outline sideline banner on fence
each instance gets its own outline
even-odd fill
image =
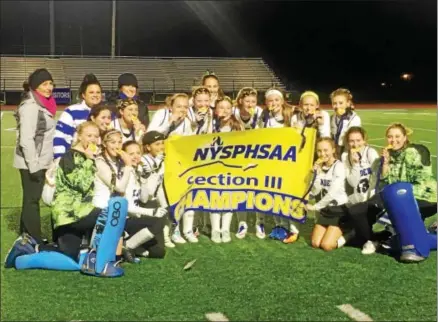
[[[210,134],[193,136],[173,136],[166,140],[165,151],[165,171],[164,182],[169,203],[177,222],[186,210],[222,211],[253,211],[290,218],[303,223],[306,219],[303,204],[307,203],[307,199],[301,202],[308,189],[312,177],[311,173],[316,135],[315,129],[305,129],[306,143],[301,151],[302,136],[293,128],[280,128],[278,129],[261,129],[248,131]]]
[[[70,104],[71,100],[71,92],[70,88],[54,88],[52,95],[54,97],[57,104]]]

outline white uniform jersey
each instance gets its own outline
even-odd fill
[[[324,168],[317,174],[312,190],[312,195],[316,198],[317,202],[315,205],[315,209],[318,211],[326,207],[331,206],[342,205],[348,202],[348,198],[345,189],[345,169],[344,165],[341,161],[337,160],[328,168]]]
[[[135,141],[140,139],[136,134],[134,128],[131,130],[127,129],[123,129],[120,122],[120,119],[117,118],[111,121],[111,123],[113,128],[121,132],[122,134],[122,143],[124,143],[127,141]]]
[[[188,111],[188,115],[187,116],[191,122],[192,126],[193,134],[204,134],[213,133],[213,110],[210,108],[207,112],[205,116],[203,121],[199,122],[197,122],[196,117],[195,118],[196,112],[191,106]]]
[[[255,112],[246,122],[240,118],[240,111],[238,107],[233,107],[232,110],[233,116],[234,114],[236,118],[243,123],[245,130],[256,129],[258,129],[260,126],[263,110],[260,106],[256,106],[255,108]]]
[[[153,200],[157,199],[160,206],[165,208],[168,204],[165,196],[163,184],[164,178],[164,160],[157,158],[155,158],[149,154],[144,154],[141,159],[143,166],[144,171],[149,173],[147,180],[147,188],[149,196],[149,199]]]
[[[95,162],[96,162],[97,171],[94,182],[94,189],[93,204],[94,206],[102,209],[107,207],[109,200],[111,197],[112,193],[116,193],[119,195],[123,195],[125,193],[128,182],[130,176],[133,171],[133,167],[121,167],[121,165],[111,160],[105,161],[103,157],[98,157]],[[116,175],[114,189],[112,192],[110,188],[113,185],[113,173]]]
[[[283,128],[284,126],[284,119],[282,114],[281,114],[274,116],[273,117],[272,113],[269,113],[268,117],[263,120],[262,119],[262,124],[263,128]]]
[[[331,136],[330,121],[330,116],[328,112],[323,110],[321,110],[322,117],[323,121],[323,124],[318,125],[318,130],[320,137],[329,137]]]
[[[187,117],[181,122],[176,126],[172,126],[171,121],[170,123],[171,112],[168,108],[164,108],[155,112],[152,118],[151,122],[148,127],[147,132],[154,131],[160,132],[166,136],[177,135],[189,135],[193,134],[191,123],[190,119]]]
[[[323,124],[317,124],[316,127],[319,137],[330,137],[330,118],[329,114],[325,111],[321,111],[322,116]],[[294,114],[291,119],[291,127],[295,127],[296,128],[301,129],[306,126],[306,121],[303,117],[302,114]]]
[[[137,217],[142,216],[153,216],[154,210],[156,209],[146,208],[140,207],[139,203],[141,202],[146,203],[149,198],[147,183],[147,179],[141,179],[139,174],[133,171],[130,176],[128,182],[126,189],[125,196],[128,202],[128,215]]]
[[[353,204],[366,201],[375,194],[375,187],[371,186],[372,165],[379,156],[376,150],[368,146],[364,146],[359,152],[360,156],[360,162],[352,164],[349,157],[349,153],[345,152],[342,154],[341,159],[345,166],[346,171],[347,187],[348,198],[350,204]]]
[[[361,120],[359,116],[353,111],[348,118],[344,118],[343,116],[339,116],[335,114],[331,116],[331,133],[336,145],[340,146],[344,146],[344,137],[349,128],[355,126],[361,126]]]

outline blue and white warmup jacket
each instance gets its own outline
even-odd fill
[[[79,125],[87,120],[89,116],[91,108],[86,105],[84,100],[81,103],[72,105],[68,107],[62,112],[60,117],[57,122],[53,145],[54,159],[61,157],[69,150],[72,144],[74,135],[76,133],[76,129]]]

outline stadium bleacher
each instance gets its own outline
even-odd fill
[[[22,83],[34,69],[46,67],[52,74],[57,87],[70,87],[76,90],[86,73],[94,73],[98,78],[105,89],[115,90],[117,86],[117,77],[124,72],[134,73],[138,79],[141,91],[161,92],[190,91],[193,85],[199,84],[201,78],[206,70],[214,71],[220,80],[222,89],[226,92],[234,92],[245,86],[251,86],[263,91],[273,86],[284,89],[284,85],[261,58],[193,58],[141,57],[137,58],[127,57],[83,57],[63,56],[55,58],[27,56],[21,57],[1,56],[0,70],[2,91],[18,91],[22,89]]]

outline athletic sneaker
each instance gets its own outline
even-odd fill
[[[122,256],[124,261],[130,263],[136,264],[140,263],[140,259],[137,257],[135,255],[134,251],[128,248],[124,247],[122,249]]]
[[[346,243],[346,238],[345,240],[344,236],[342,236],[338,239],[337,244],[337,248],[339,248],[343,247]]]
[[[260,224],[256,225],[256,237],[260,239],[265,239],[266,235],[264,227],[264,224]]]
[[[376,243],[372,241],[368,240],[363,246],[362,250],[362,254],[367,255],[368,255],[372,254],[376,252]]]
[[[286,238],[283,239],[283,243],[288,244],[293,243],[298,240],[298,235],[297,233],[289,232],[286,237]]]
[[[221,233],[218,231],[212,231],[211,236],[211,240],[215,243],[221,243],[222,241],[221,237]]]
[[[232,241],[230,234],[230,232],[229,231],[225,231],[223,232],[222,233],[222,242],[224,243],[228,243]]]
[[[185,233],[185,237],[188,242],[191,243],[198,243],[198,239],[193,232],[187,232],[189,233]]]
[[[179,230],[175,230],[171,237],[172,242],[178,244],[185,244],[186,242],[186,240],[182,237],[180,232]]]
[[[247,234],[248,228],[247,224],[244,222],[240,222],[238,230],[235,236],[239,239],[241,239],[245,238],[246,234]]]
[[[426,259],[426,258],[416,254],[412,252],[404,252],[400,257],[400,261],[406,263],[413,263],[420,262]]]
[[[175,244],[169,239],[171,238],[167,238],[167,240],[166,238],[164,244],[166,248],[175,248]]]
[[[36,252],[35,247],[32,243],[32,239],[27,238],[31,236],[24,234],[20,236],[15,240],[13,245],[9,251],[5,259],[5,265],[4,263],[5,268],[10,268],[15,267],[15,262],[17,257],[28,254],[32,254]]]

